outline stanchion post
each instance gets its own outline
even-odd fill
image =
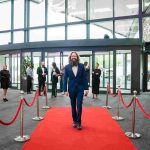
[[[118,102],[117,111],[117,115],[113,117],[111,117],[115,120],[120,121],[125,119],[122,117],[120,117],[120,86],[118,86]]]
[[[136,105],[136,97],[137,91],[133,91],[134,94],[133,99],[134,97],[133,105],[132,118],[132,127],[131,132],[127,132],[125,133],[127,137],[128,136],[130,138],[137,139],[135,138],[140,138],[141,136],[141,134],[137,133],[135,133],[135,119]]]
[[[38,92],[37,97],[36,103],[37,101],[37,116],[33,118],[32,119],[36,121],[39,121],[43,119],[44,118],[40,116],[39,113],[39,90],[37,85],[37,94]]]
[[[106,106],[102,106],[102,107],[107,109],[111,109],[110,105],[109,107],[108,104],[108,92],[109,94],[108,89],[108,83],[107,85],[106,98]]]
[[[18,136],[15,138],[14,139],[15,141],[20,142],[24,142],[30,139],[31,138],[27,135],[24,135],[24,100],[23,102],[24,96],[24,91],[22,91],[20,92],[21,96],[21,100],[23,101],[21,106],[20,119],[20,136]]]
[[[46,90],[45,88],[45,93],[46,105],[41,108],[45,109],[49,109],[50,107],[48,105],[48,100],[47,96],[48,88],[48,84],[49,83],[45,82],[46,87],[45,85]]]

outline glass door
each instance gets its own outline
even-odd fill
[[[147,57],[147,71],[146,75],[147,81],[146,79],[147,83],[147,90],[150,90],[150,54],[148,54]]]
[[[100,92],[108,90],[107,89],[107,83],[109,83],[110,87],[113,87],[113,51],[104,51],[100,52],[95,52],[95,60],[94,64],[95,62],[94,66],[95,68],[96,63],[99,63],[99,68],[101,69],[100,84]]]
[[[131,50],[116,50],[116,93],[119,85],[121,90],[124,93],[130,93],[131,89]]]

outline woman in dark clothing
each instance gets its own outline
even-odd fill
[[[10,74],[8,70],[7,69],[7,65],[5,65],[7,64],[3,65],[3,70],[0,71],[1,83],[1,87],[3,90],[3,101],[5,102],[9,100],[6,98],[7,90],[9,86],[10,82]]]
[[[98,96],[99,92],[100,80],[101,70],[99,69],[99,65],[100,64],[96,63],[96,66],[92,73],[92,87],[93,99],[94,97],[95,99],[94,94],[96,94],[96,99]]]
[[[55,62],[53,62],[52,65],[53,68],[51,72],[51,76],[52,86],[52,98],[57,96],[57,90],[58,76],[60,75],[60,71],[59,71],[58,67],[57,67]]]

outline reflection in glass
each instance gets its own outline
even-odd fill
[[[90,3],[90,20],[97,19],[106,18],[113,17],[113,9],[112,0],[104,0],[106,1],[100,0],[91,0]]]
[[[86,0],[81,0],[83,1],[79,0],[68,0],[68,22],[74,22],[79,21],[86,20]]]
[[[150,17],[146,17],[144,18],[143,19],[143,40],[147,42],[149,42],[150,40]]]
[[[68,40],[73,39],[86,39],[86,25],[85,24],[82,24],[78,25],[69,25],[68,28]]]
[[[102,90],[106,90],[107,84],[108,83],[109,83],[111,88],[113,87],[113,52],[111,51],[107,52],[96,52],[95,55],[95,64],[98,63],[99,63],[99,67],[101,70],[100,85],[100,91]],[[95,68],[95,65],[94,66]]]
[[[15,29],[19,28],[23,28],[24,26],[24,0],[16,0],[18,1],[14,1],[14,27]]]
[[[148,64],[147,71],[147,90],[150,90],[150,55],[148,55],[148,61],[147,59]]]
[[[143,4],[142,2],[143,5],[142,10],[143,14],[149,14],[150,12],[150,1],[148,0],[143,0]]]
[[[9,1],[6,3],[0,3],[0,15],[1,13],[0,18],[0,30],[10,30],[11,28],[11,2]]]
[[[45,39],[45,30],[43,29],[33,29],[29,31],[29,40],[30,42],[39,41],[44,41]]]
[[[41,64],[41,52],[33,52],[33,62],[34,66],[33,71],[34,80],[33,81],[33,89],[35,90],[38,88],[36,87],[38,84],[38,80],[37,69]]]
[[[99,22],[91,23],[90,26],[90,39],[103,39],[106,34],[110,37],[108,38],[113,38],[113,34],[112,36],[113,30],[113,22],[112,21],[108,21],[106,22]]]
[[[50,41],[55,40],[65,40],[65,27],[64,26],[62,27],[56,27],[48,28],[48,35],[47,40],[52,40]]]
[[[115,22],[115,37],[118,38],[139,38],[139,22],[137,18],[135,18],[131,19],[117,20]]]
[[[139,0],[131,0],[133,1],[129,0],[125,0],[119,1],[121,0],[115,0],[115,8],[114,13],[115,11],[115,17],[122,16],[127,16],[136,15],[140,12],[138,12],[139,8]]]
[[[13,43],[23,43],[24,41],[24,32],[22,31],[16,31],[15,33],[14,31],[13,37],[14,35],[13,39]]]
[[[65,0],[59,0],[55,1],[49,0],[48,3],[48,24],[52,24],[65,23]]]
[[[9,44],[11,41],[10,32],[6,33],[0,33],[0,45],[7,44]]]
[[[117,50],[116,53],[116,87],[117,89],[119,85],[121,89],[126,90],[130,90],[131,88],[131,51],[129,50]]]
[[[44,0],[40,3],[37,3],[30,1],[30,18],[29,16],[30,20],[30,27],[36,26],[40,26],[45,25],[45,0]]]

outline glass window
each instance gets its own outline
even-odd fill
[[[133,19],[117,20],[115,22],[115,37],[118,38],[139,38],[139,22],[137,18],[133,18]]]
[[[30,27],[36,26],[40,26],[45,25],[45,0],[44,0],[39,3],[37,3],[30,1]]]
[[[45,29],[33,29],[29,31],[29,40],[30,42],[39,41],[44,41],[45,39]]]
[[[145,17],[147,18],[143,18],[143,40],[147,42],[149,42],[150,40],[150,17]]]
[[[68,37],[69,41],[71,39],[86,39],[86,25],[82,24],[78,25],[69,25],[68,28]]]
[[[90,20],[95,19],[105,18],[112,17],[113,15],[113,9],[112,0],[104,0],[106,1],[100,0],[91,0],[90,3]]]
[[[123,92],[129,92],[127,91],[131,89],[131,51],[129,50],[117,50],[116,53],[116,87],[117,89],[119,85],[121,89],[126,90]]]
[[[108,38],[113,38],[113,22],[112,21],[108,21],[106,22],[99,22],[91,23],[90,26],[90,39],[101,39],[105,38],[106,35],[108,35]]]
[[[115,17],[121,16],[125,16],[136,15],[140,12],[138,12],[139,8],[139,0],[131,0],[133,1],[129,0],[115,0]]]
[[[143,13],[147,13],[146,14],[150,13],[150,0],[143,0]]]
[[[0,30],[10,30],[11,28],[11,2],[9,1],[10,2],[0,3],[0,15],[1,13],[0,18]]]
[[[18,1],[14,1],[14,26],[15,30],[17,28],[23,28],[24,26],[24,1],[22,0],[16,0]]]
[[[14,43],[23,43],[24,41],[24,31],[16,31],[15,33],[14,31],[13,37],[14,35],[13,39],[14,37],[13,42]]]
[[[53,28],[48,28],[48,36],[47,40],[65,40],[65,27],[51,27]],[[57,33],[57,34],[56,35],[56,33]]]
[[[65,23],[65,0],[61,0],[53,1],[49,0],[48,3],[48,24],[52,24]]]
[[[83,1],[79,0],[68,0],[68,22],[73,22],[86,20],[86,0],[81,0]]]
[[[6,33],[0,33],[0,45],[9,44],[11,41],[10,32]]]
[[[41,64],[41,52],[35,52],[31,53],[33,54],[33,65],[34,63],[33,74],[34,78],[33,83],[33,90],[36,90],[38,88],[36,87],[38,84],[38,80],[37,69]]]

